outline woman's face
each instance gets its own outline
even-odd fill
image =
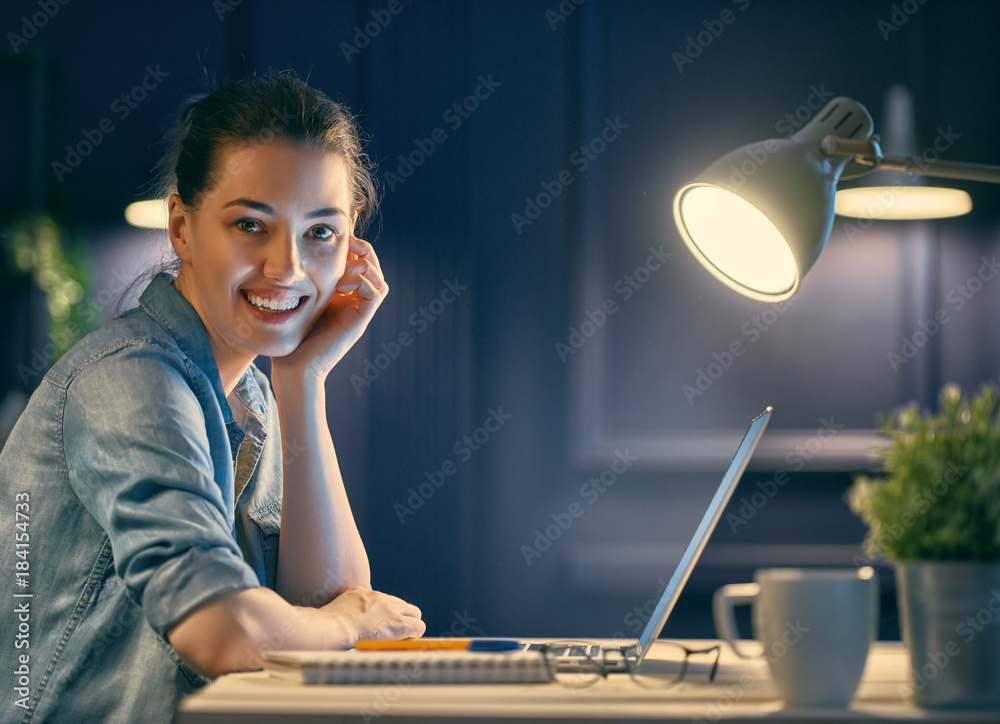
[[[203,195],[199,209],[185,212],[177,196],[171,199],[170,238],[182,262],[175,286],[196,310],[207,329],[220,370],[231,360],[247,364],[257,355],[284,356],[296,348],[327,306],[344,271],[354,219],[346,163],[338,153],[311,150],[280,141],[240,148],[230,147],[221,153],[216,165],[218,183]]]

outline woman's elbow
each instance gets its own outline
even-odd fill
[[[239,596],[239,592],[231,592],[214,599],[193,610],[171,628],[167,635],[168,640],[184,663],[197,673],[212,678],[235,671],[260,669],[260,659],[250,655],[253,649],[246,628],[240,625],[240,617],[230,609]]]
[[[239,635],[235,635],[227,640],[220,640],[216,636],[203,637],[185,629],[183,622],[168,633],[168,639],[180,658],[190,669],[203,676],[213,679],[223,674],[254,668],[248,665],[247,648]]]

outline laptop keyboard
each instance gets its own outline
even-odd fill
[[[626,657],[638,656],[638,647],[634,644],[629,647],[606,647],[596,644],[554,644],[534,643],[526,646],[525,651],[536,651],[545,647],[555,662],[559,671],[593,671],[595,665],[599,666],[605,672],[615,672],[626,671],[628,667]]]
[[[600,659],[602,651],[602,647],[598,645],[560,645],[554,646],[548,645],[548,652],[557,657],[590,657],[596,659]],[[533,643],[528,646],[526,650],[531,651],[539,650],[547,644]]]

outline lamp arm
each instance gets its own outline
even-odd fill
[[[907,173],[933,177],[985,182],[994,183],[1000,183],[1000,166],[984,164],[938,160],[930,162],[920,158],[912,158],[897,156],[886,156],[880,165],[880,169],[903,171]]]
[[[893,156],[883,156],[879,145],[873,141],[861,141],[841,138],[831,135],[823,139],[821,146],[828,155],[845,155],[854,156],[857,163],[871,167],[871,170],[891,170],[932,177],[995,183],[1000,183],[1000,166],[985,164],[938,160],[930,161],[917,157]]]

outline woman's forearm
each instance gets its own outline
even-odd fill
[[[200,673],[211,678],[234,671],[261,669],[263,653],[268,650],[323,649],[339,649],[351,647],[358,636],[351,629],[349,620],[325,616],[311,608],[292,606],[271,589],[262,587],[233,590],[213,598],[192,611],[168,632],[168,639],[188,666]]]
[[[274,373],[272,380],[279,411],[281,436],[287,453],[283,459],[283,498],[276,589],[290,603],[313,607],[324,605],[347,588],[355,586],[370,588],[370,572],[367,555],[352,514],[326,418],[325,386],[306,375],[288,375]]]
[[[318,608],[291,605],[275,591],[264,587],[228,590],[195,607],[168,631],[167,637],[184,662],[194,670],[212,678],[225,673],[262,668],[264,652],[275,650],[325,650],[350,648],[361,638],[397,639],[419,637],[426,631],[418,608],[391,595],[360,588],[349,589],[325,606]]]

